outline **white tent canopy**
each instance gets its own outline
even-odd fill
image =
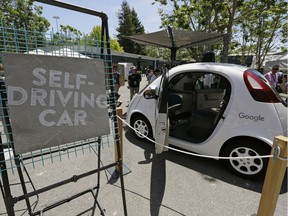
[[[64,56],[71,57],[86,58],[90,58],[77,52],[68,48],[61,48],[63,49],[55,50],[51,52],[53,56]]]
[[[267,53],[267,55],[266,55],[262,64],[263,69],[265,69],[265,65],[267,61],[273,61],[279,59],[281,56],[282,58],[283,53],[279,54],[280,53]],[[256,57],[254,54],[252,62],[250,67],[256,69],[257,67]]]
[[[216,44],[223,40],[225,34],[220,33],[204,32],[198,32],[187,30],[172,29],[169,25],[166,30],[163,30],[151,33],[139,35],[127,36],[121,36],[124,38],[129,39],[137,43],[144,45],[154,46],[158,47],[169,48],[171,51],[171,60],[174,61],[176,60],[176,53],[178,49],[188,47],[207,45],[211,45]]]
[[[48,52],[43,51],[45,50],[39,49],[33,49],[35,50],[31,50],[27,52],[24,53],[33,54],[44,55]]]
[[[74,57],[81,58],[89,58],[88,56],[80,54],[80,53],[71,49],[67,48],[64,48],[60,49],[54,50],[50,52],[43,51],[42,49],[37,49],[26,52],[26,53],[31,54],[45,55],[60,56]]]
[[[273,66],[275,65],[279,65],[279,67],[280,71],[285,72],[287,72],[288,64],[288,53],[285,54],[279,58],[274,60],[268,61],[266,61],[264,69],[264,72],[270,71]]]

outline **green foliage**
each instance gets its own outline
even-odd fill
[[[145,49],[146,55],[151,57],[158,58],[162,58],[168,60],[170,60],[170,54],[171,56],[170,49],[163,48],[159,47],[150,46],[146,46]]]
[[[87,42],[88,40],[88,44],[96,46],[100,46],[99,41],[101,41],[101,34],[102,30],[101,26],[94,26],[92,29],[92,30],[86,39]],[[123,47],[120,46],[119,42],[115,39],[110,39],[110,45],[111,49],[116,51],[123,52]]]
[[[53,34],[53,41],[49,41],[50,44],[57,45],[61,45],[69,43],[70,44],[80,44],[78,43],[82,40],[83,42],[83,39],[80,40],[81,36],[82,38],[82,33],[77,29],[73,27],[68,25],[64,26],[65,25],[60,25],[60,31]]]
[[[11,51],[16,50],[20,50],[25,47],[24,51],[29,51],[26,49],[33,49],[43,45],[45,42],[45,36],[41,33],[47,31],[50,24],[46,18],[42,17],[42,7],[38,6],[33,6],[33,0],[2,0],[0,3],[0,25],[3,25],[2,29],[3,31],[0,36],[0,47],[9,46]],[[34,32],[34,34],[30,33]],[[14,42],[17,41],[17,43]]]
[[[133,7],[132,9],[131,9],[127,1],[124,0],[121,5],[121,10],[119,10],[118,15],[118,20],[119,24],[117,29],[116,29],[118,33],[117,36],[120,45],[124,48],[125,52],[133,53],[143,55],[145,55],[145,47],[134,42],[128,39],[123,38],[122,36],[124,35],[129,36],[139,34],[144,34],[145,31],[143,26],[138,18],[137,14]]]
[[[110,42],[111,49],[116,51],[123,52],[124,52],[124,50],[122,46],[121,47],[118,41],[119,40],[113,39],[111,39]]]
[[[2,21],[2,25],[3,24],[7,27],[14,27],[18,29],[23,28],[27,30],[43,32],[47,31],[50,25],[49,21],[45,18],[41,16],[42,14],[42,7],[40,6],[33,6],[33,0],[4,0],[0,1],[0,17]]]
[[[278,0],[274,1],[270,0],[261,1],[252,0],[244,2],[241,8],[242,13],[237,22],[238,26],[242,26],[243,31],[247,34],[247,43],[254,48],[252,52],[256,54],[257,68],[259,69],[261,68],[265,57],[267,53],[280,48],[281,44],[287,43],[287,1],[283,0]]]
[[[82,33],[77,29],[73,27],[68,25],[64,26],[65,25],[60,25],[60,28],[63,34],[68,35],[72,35],[78,37],[82,36]]]
[[[188,48],[187,52],[191,53],[192,57],[196,59],[200,56],[202,52],[208,49],[213,49],[215,53],[221,53],[223,61],[230,52],[240,52],[244,55],[251,54],[255,54],[261,67],[261,61],[269,51],[271,51],[281,44],[287,43],[287,0],[244,0],[229,0],[225,1],[213,0],[155,0],[153,4],[160,4],[159,11],[162,22],[162,27],[170,26],[175,28],[196,31],[226,33],[227,37],[224,39],[223,46],[219,45],[207,47]],[[285,51],[287,44],[280,48]],[[179,60],[182,56],[177,56]]]
[[[101,33],[102,29],[101,31],[101,26],[94,26],[92,29],[92,30],[89,35],[90,35],[91,38],[95,40],[99,40],[100,42],[101,38]]]
[[[284,52],[288,52],[287,41],[288,43],[288,27],[287,18],[284,22],[284,26],[283,24],[282,29],[280,29],[281,39],[280,39],[282,44],[286,44],[286,46],[281,46],[281,51]]]

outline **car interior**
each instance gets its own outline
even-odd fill
[[[187,73],[187,72],[178,75],[172,78],[169,83],[168,106],[168,111],[170,123],[170,131],[169,129],[170,136],[195,143],[200,143],[208,139],[221,119],[229,101],[231,93],[231,84],[226,78],[217,74],[201,72],[197,73]]]

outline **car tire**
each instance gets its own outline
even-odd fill
[[[226,166],[239,176],[250,179],[264,178],[267,168],[269,158],[253,158],[251,159],[224,159],[223,161]],[[248,140],[240,140],[236,141],[228,142],[223,152],[222,156],[227,157],[241,157],[241,156],[245,157],[250,156],[254,157],[266,155],[270,154],[269,148],[262,143]]]
[[[152,128],[148,120],[148,119],[143,116],[139,115],[138,115],[134,117],[131,122],[131,125],[134,129],[134,133],[138,139],[147,141],[147,137],[151,139],[152,139]],[[139,133],[135,132],[138,131]],[[143,136],[144,135],[146,136]]]

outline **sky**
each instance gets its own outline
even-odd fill
[[[51,25],[49,29],[53,28],[54,31],[57,31],[57,23],[59,29],[61,25],[68,25],[73,27],[79,30],[83,33],[90,33],[93,27],[93,26],[97,25],[101,26],[101,19],[98,17],[57,7],[48,5],[43,3],[36,2],[33,4],[43,6],[43,12],[42,16],[48,19]],[[116,38],[118,23],[117,13],[121,8],[122,0],[80,0],[58,0],[63,2],[78,6],[93,10],[107,14],[108,18],[108,22],[109,34],[111,38]],[[160,17],[158,13],[158,8],[159,4],[152,5],[153,0],[127,0],[128,4],[129,4],[131,9],[134,8],[138,16],[138,18],[144,27],[146,33],[156,32],[160,30],[159,26],[161,25]],[[58,19],[52,17],[59,17]]]

